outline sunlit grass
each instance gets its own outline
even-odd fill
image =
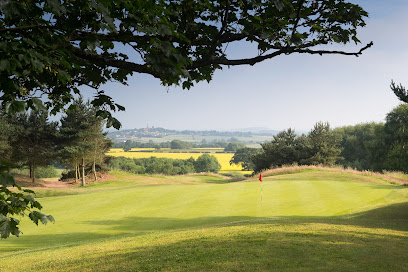
[[[262,185],[263,197],[261,202],[261,185],[256,176],[246,181],[230,183],[225,177],[217,175],[190,175],[169,177],[159,176],[137,176],[120,172],[111,172],[117,177],[109,182],[98,183],[87,188],[75,188],[79,194],[41,198],[46,213],[54,214],[57,223],[36,227],[24,219],[22,226],[24,233],[20,238],[12,238],[0,241],[0,271],[216,271],[404,271],[408,254],[408,188],[404,186],[386,185],[354,173],[330,172],[310,169],[304,172],[265,176]]]
[[[385,271],[405,271],[408,254],[408,227],[403,224],[396,224],[398,217],[384,223],[378,218],[369,218],[374,214],[370,212],[351,219],[335,218],[248,219],[231,223],[181,230],[148,233],[144,235],[137,233],[125,237],[101,239],[90,243],[82,243],[50,249],[21,252],[17,255],[8,254],[1,260],[0,269],[7,271],[180,271]],[[399,204],[387,209],[392,213],[404,212],[407,216],[408,206]],[[385,211],[380,208],[374,215]]]

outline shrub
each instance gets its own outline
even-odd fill
[[[40,167],[36,168],[35,173],[35,177],[38,178],[51,178],[58,177],[59,175],[55,167],[50,165],[51,166],[44,167]]]
[[[218,173],[221,168],[221,166],[215,156],[207,154],[204,154],[197,158],[197,159],[194,166],[195,166],[196,173],[197,172],[211,172]]]

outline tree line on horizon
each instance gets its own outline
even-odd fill
[[[232,164],[242,164],[244,170],[252,170],[258,172],[266,169],[295,164],[302,165],[340,165],[358,170],[367,170],[380,172],[385,171],[401,171],[408,174],[408,104],[401,104],[387,114],[385,123],[366,123],[332,129],[328,123],[317,123],[308,134],[297,135],[293,129],[288,129],[276,134],[270,142],[262,143],[260,148],[247,148],[239,149],[234,155],[230,162]]]
[[[145,143],[139,141],[127,140],[123,142],[116,142],[113,144],[113,148],[122,148],[126,152],[130,151],[133,148],[153,148],[159,150],[163,148],[178,149],[204,148],[227,148],[226,152],[227,151],[236,151],[231,149],[231,144],[240,143],[239,138],[232,137],[226,140],[222,139],[220,140],[216,139],[211,141],[210,142],[204,139],[198,143],[194,143],[175,139],[171,141],[162,142],[158,143],[151,140]]]
[[[101,169],[107,160],[108,168],[140,174],[166,174],[173,175],[200,172],[219,172],[218,161],[210,158],[206,167],[197,167],[197,162],[175,159],[137,159],[115,158],[107,159],[105,154],[113,144],[103,131],[103,120],[95,115],[96,108],[81,98],[61,117],[60,123],[49,121],[47,112],[40,110],[8,116],[1,114],[0,119],[0,156],[12,162],[16,168],[28,167],[30,176],[35,181],[37,169],[57,162],[72,170],[64,177],[71,177],[85,185],[85,176],[90,172],[97,179],[96,168]],[[230,164],[241,164],[244,170],[252,170],[258,172],[266,169],[295,164],[302,165],[340,165],[360,170],[382,171],[386,170],[408,172],[408,154],[406,150],[408,121],[408,104],[402,104],[387,114],[385,123],[368,123],[331,129],[328,123],[318,122],[308,134],[299,135],[292,129],[284,130],[275,135],[271,141],[261,144],[261,148],[247,148],[243,143],[231,142],[226,145],[224,151],[235,152]],[[168,143],[172,149],[186,149],[194,147],[189,143],[178,139]],[[142,143],[126,141],[124,148]]]

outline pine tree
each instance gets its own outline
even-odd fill
[[[82,97],[81,97],[75,101],[75,102],[71,108],[67,110],[66,115],[61,118],[60,138],[60,156],[63,162],[71,166],[75,172],[75,182],[80,178],[82,187],[86,185],[85,176],[86,178],[85,168],[88,163],[92,163],[92,169],[95,180],[97,179],[96,170],[96,163],[102,163],[104,157],[104,153],[110,148],[111,144],[106,138],[106,134],[103,133],[103,126],[104,124],[102,118],[96,116],[96,108],[92,106],[89,102],[84,102]]]
[[[42,166],[47,166],[55,159],[57,123],[48,121],[48,112],[41,110],[39,111],[31,111],[30,114],[19,114],[10,120],[14,127],[13,135],[11,143],[12,149],[12,160],[22,166],[28,166],[30,171],[30,177],[34,183],[35,181],[35,172],[37,167]]]

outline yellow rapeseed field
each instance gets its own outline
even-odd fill
[[[147,158],[152,157],[178,159],[188,159],[192,156],[195,160],[204,153],[181,153],[159,152],[150,152],[156,150],[153,148],[132,148],[132,151],[137,151],[139,152],[125,152],[120,148],[112,148],[106,155],[117,157],[136,158]],[[237,171],[241,171],[242,167],[239,165],[230,165],[229,162],[234,154],[232,153],[212,153],[209,155],[214,155],[217,159],[221,165],[221,171],[224,172]],[[142,152],[144,151],[151,151],[149,152]]]

